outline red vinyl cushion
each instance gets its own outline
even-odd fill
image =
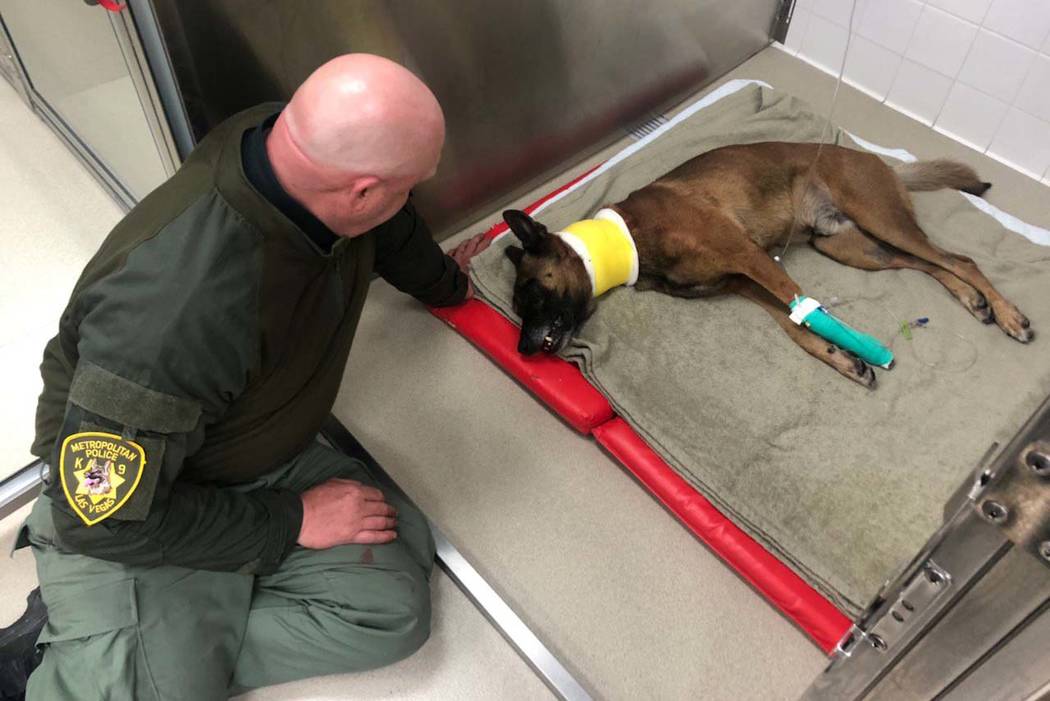
[[[597,426],[614,417],[613,410],[607,399],[590,384],[575,366],[557,357],[540,354],[526,358],[517,351],[519,328],[490,306],[477,300],[471,300],[460,306],[431,309],[433,313],[459,332],[537,396],[576,430],[587,435]]]
[[[699,538],[783,613],[808,633],[821,648],[830,653],[852,624],[850,620],[790,569],[734,524],[664,462],[662,458],[646,444],[622,418],[617,417],[596,428],[593,432],[595,439],[630,471],[660,501]]]
[[[471,300],[458,307],[430,308],[433,314],[447,323],[481,350],[538,397],[577,431],[587,435],[598,425],[614,417],[613,409],[605,397],[588,382],[576,367],[560,358],[542,355],[526,357],[517,352],[519,327],[490,306],[477,300]],[[598,168],[600,163],[557,189],[537,200],[524,209],[531,213],[542,204],[581,180]],[[491,239],[509,229],[502,220],[484,233]]]

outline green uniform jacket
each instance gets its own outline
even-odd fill
[[[295,457],[313,440],[334,402],[373,271],[429,305],[457,304],[465,297],[466,279],[452,260],[443,254],[410,204],[371,233],[339,241],[327,254],[249,184],[241,164],[241,137],[281,107],[270,103],[237,114],[210,132],[171,179],[148,196],[115,227],[86,267],[61,318],[59,334],[46,346],[41,370],[45,386],[38,405],[34,453],[52,466],[48,487],[59,545],[73,552],[134,565],[172,564],[198,569],[268,573],[274,571],[295,545],[302,518],[301,498],[290,490],[227,488],[249,483]]]

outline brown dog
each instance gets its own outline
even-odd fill
[[[618,213],[629,230],[639,257],[637,288],[692,298],[733,291],[761,305],[802,348],[857,383],[873,388],[876,378],[870,366],[788,319],[788,304],[803,291],[766,252],[793,240],[808,240],[818,251],[843,264],[867,270],[908,269],[920,270],[936,279],[982,323],[996,322],[1006,333],[1024,344],[1034,338],[1026,317],[993,287],[971,259],[945,250],[930,242],[916,221],[908,191],[954,188],[980,196],[989,188],[968,166],[944,160],[888,166],[875,155],[836,146],[824,145],[814,167],[819,145],[771,142],[725,147],[698,156],[609,208]],[[571,247],[523,212],[508,209],[503,216],[524,247],[505,250],[517,269],[513,306],[523,321],[518,350],[523,353],[556,352],[563,348],[593,310],[592,282],[580,257]]]

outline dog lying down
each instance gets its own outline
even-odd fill
[[[892,168],[875,155],[825,144],[814,167],[818,144],[770,142],[719,148],[696,157],[621,201],[601,209],[595,218],[553,233],[523,212],[508,209],[502,216],[522,245],[505,249],[516,270],[512,307],[522,320],[519,353],[560,352],[592,313],[596,298],[612,287],[625,284],[688,299],[734,292],[762,306],[800,347],[854,382],[873,389],[877,378],[868,363],[821,338],[788,315],[789,306],[804,296],[800,288],[766,251],[805,239],[821,253],[843,264],[865,270],[914,269],[932,276],[981,323],[996,323],[1005,333],[1024,344],[1035,338],[1027,318],[994,288],[972,260],[932,244],[917,223],[908,192],[952,188],[980,196],[990,187],[969,166],[945,160],[902,164]]]

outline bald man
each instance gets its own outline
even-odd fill
[[[55,337],[45,349],[34,453],[50,465],[48,482],[20,534],[19,545],[33,547],[47,619],[37,642],[43,657],[24,660],[30,699],[218,699],[239,691],[316,675],[372,669],[409,656],[428,638],[433,546],[425,520],[409,503],[376,488],[363,465],[315,441],[336,396],[373,271],[428,305],[457,305],[470,294],[466,266],[483,244],[475,238],[446,257],[408,200],[411,187],[435,174],[444,140],[444,122],[438,102],[422,82],[397,64],[372,56],[347,55],[325,64],[306,80],[287,105],[266,104],[235,115],[208,134],[173,177],[142,201],[113,229],[78,281]],[[32,596],[29,613],[5,640],[31,641],[44,618]]]

